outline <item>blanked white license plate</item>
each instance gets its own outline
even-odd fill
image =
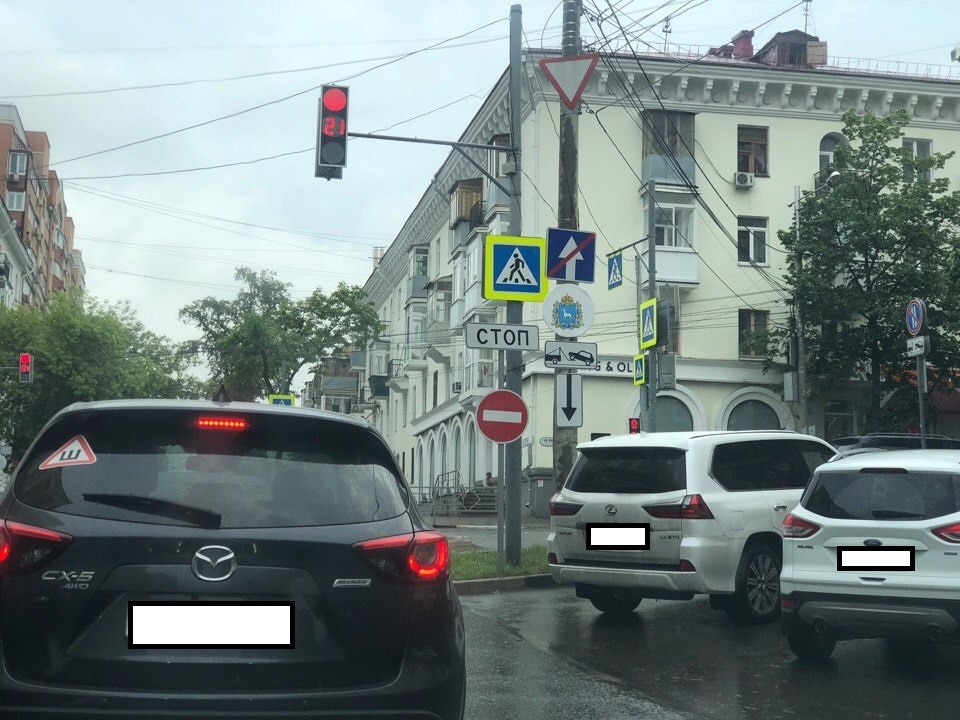
[[[915,548],[911,546],[879,547],[837,546],[837,569],[844,571],[911,571],[915,569]]]
[[[622,524],[610,523],[586,523],[586,548],[597,550],[650,550],[650,526],[646,523]]]
[[[294,603],[285,601],[256,603],[238,602],[203,602],[175,601],[168,602],[128,601],[127,636],[129,647],[133,649],[156,648],[294,648]]]

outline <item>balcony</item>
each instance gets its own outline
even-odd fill
[[[408,279],[406,301],[425,299],[428,293],[427,286],[429,280],[427,276],[423,275],[416,275]]]
[[[358,382],[357,377],[347,376],[323,376],[320,382],[320,395],[330,394],[341,395],[356,395]],[[313,398],[316,399],[316,393]]]
[[[642,159],[641,174],[644,181],[652,179],[664,184],[681,185],[696,184],[696,165],[693,157],[682,155],[676,157],[676,165],[672,156],[650,155]],[[680,173],[677,167],[677,163],[684,173],[685,179]]]
[[[452,251],[456,251],[459,248],[465,247],[468,241],[471,229],[468,221],[460,221],[452,228],[452,238],[451,247]]]
[[[682,288],[693,289],[699,285],[699,258],[696,252],[690,248],[667,247],[658,245],[656,249],[656,268],[657,282],[678,285]],[[646,269],[641,267],[641,283],[646,283],[648,275]],[[643,253],[645,264],[648,252],[645,246]]]
[[[388,371],[386,385],[389,390],[405,394],[409,388],[410,382],[409,378],[405,375],[404,371],[406,363],[404,360],[391,360],[388,366]]]
[[[381,398],[385,398],[389,396],[389,390],[387,386],[387,375],[369,375],[368,380],[370,391],[370,399]]]
[[[487,190],[489,201],[487,204],[488,208],[488,212],[492,211],[495,207],[509,208],[510,204],[510,196],[493,183],[487,182]],[[510,187],[510,178],[498,178],[505,186]]]
[[[349,368],[350,372],[360,372],[366,370],[367,359],[367,355],[365,351],[352,351],[350,358],[350,366]]]
[[[469,230],[472,231],[479,227],[485,227],[485,210],[486,204],[481,200],[472,207],[469,214]]]

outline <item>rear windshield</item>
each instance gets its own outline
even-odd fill
[[[686,489],[685,451],[673,448],[652,448],[595,448],[582,451],[567,483],[567,488],[573,491],[592,493],[662,493]]]
[[[960,475],[943,473],[837,472],[818,472],[800,501],[803,507],[821,516],[838,519],[873,520],[909,520],[932,519],[957,512],[960,502]]]
[[[49,428],[36,443],[15,481],[14,492],[19,501],[40,509],[91,517],[177,525],[190,524],[179,505],[209,511],[221,517],[214,525],[225,528],[313,526],[366,522],[394,517],[406,510],[406,491],[387,446],[369,429],[329,420],[261,413],[206,413],[178,410],[103,410],[69,414]],[[246,429],[198,429],[197,422],[202,416],[246,420]],[[87,447],[96,460],[89,463]]]

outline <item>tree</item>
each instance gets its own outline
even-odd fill
[[[929,182],[930,174],[943,169],[954,153],[917,156],[901,141],[910,116],[903,110],[884,117],[848,111],[843,117],[845,141],[837,145],[834,162],[823,175],[841,173],[832,185],[803,195],[799,239],[795,227],[778,234],[789,255],[787,276],[804,324],[808,356],[808,380],[810,395],[823,393],[841,381],[856,380],[867,383],[867,430],[902,428],[902,415],[884,409],[884,400],[890,392],[916,385],[911,361],[905,358],[904,308],[911,297],[922,297],[928,305],[933,343],[931,387],[947,383],[960,362],[960,297],[956,290],[960,274],[960,234],[960,193],[951,190],[944,174]],[[789,331],[771,332],[772,350],[782,353],[789,341]],[[793,262],[799,253],[803,268],[798,273]]]
[[[189,346],[207,358],[215,377],[222,380],[233,399],[251,401],[274,393],[285,392],[300,369],[349,346],[362,346],[382,331],[382,324],[362,288],[341,282],[331,294],[325,294],[319,287],[305,299],[297,301],[289,297],[289,283],[283,283],[270,271],[255,272],[247,267],[238,267],[234,277],[245,284],[234,300],[223,300],[208,296],[187,305],[179,311],[181,319],[198,327],[203,335]]]
[[[62,408],[75,402],[127,398],[196,398],[200,383],[187,372],[191,359],[184,349],[147,330],[127,305],[105,305],[74,291],[51,294],[46,312],[24,306],[0,309],[0,356],[7,359],[3,366],[13,366],[20,352],[33,354],[34,376],[32,383],[19,383],[19,374],[11,370],[0,372],[0,403],[5,410],[0,416],[0,436],[13,447],[12,458],[16,461],[49,418]]]

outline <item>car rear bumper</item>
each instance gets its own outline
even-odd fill
[[[857,595],[837,595],[793,593],[781,597],[782,627],[788,633],[798,627],[808,626],[832,635],[837,639],[877,638],[903,636],[920,636],[938,639],[949,636],[960,636],[960,601],[925,600],[916,598],[872,597]]]
[[[629,567],[597,567],[578,563],[574,560],[559,564],[549,564],[550,572],[556,582],[562,584],[578,584],[622,588],[659,593],[682,593],[687,594],[708,592],[697,572],[682,572],[678,570],[666,569],[660,570]]]

